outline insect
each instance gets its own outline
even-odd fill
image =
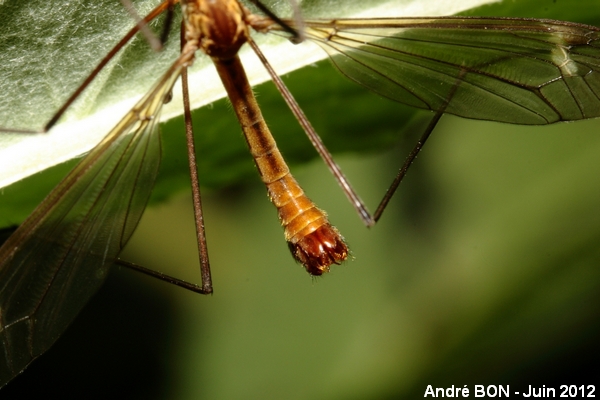
[[[199,49],[211,57],[229,95],[272,202],[276,205],[292,255],[313,275],[320,275],[346,258],[348,250],[339,232],[328,222],[326,215],[309,200],[290,174],[260,114],[236,51],[247,42],[266,65],[279,89],[367,225],[374,224],[426,137],[422,139],[374,216],[368,213],[275,73],[271,69],[249,34],[250,28],[260,33],[274,32],[287,35],[301,32],[327,50],[342,73],[377,93],[406,104],[434,111],[437,118],[446,112],[465,117],[526,124],[540,124],[600,117],[600,70],[599,30],[594,27],[563,22],[521,19],[447,18],[328,20],[285,21],[253,14],[235,0],[219,1],[182,1],[186,40],[180,55],[153,87],[57,187],[0,249],[0,335],[2,346],[0,365],[1,384],[7,382],[52,345],[99,286],[139,221],[156,176],[160,155],[160,141],[156,125],[162,105],[168,100],[174,83],[194,60]],[[197,212],[202,270],[202,293],[211,293],[212,287],[203,230],[202,213]],[[154,16],[172,4],[166,1],[149,15]],[[425,133],[430,134],[437,119]]]

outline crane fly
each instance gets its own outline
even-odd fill
[[[0,249],[0,386],[8,382],[55,342],[103,281],[140,220],[159,168],[160,140],[157,128],[159,114],[179,76],[187,93],[186,68],[192,64],[199,49],[211,58],[225,87],[270,198],[277,209],[286,240],[295,259],[312,275],[319,275],[347,259],[348,249],[340,233],[329,222],[326,215],[307,197],[292,176],[263,119],[237,53],[247,43],[260,58],[301,124],[367,225],[375,224],[399,181],[443,112],[469,118],[533,125],[600,117],[600,31],[597,27],[565,22],[529,19],[441,17],[315,20],[280,20],[266,10],[267,16],[255,15],[236,0],[181,0],[184,39],[180,55],[148,92],[48,196]],[[417,144],[379,208],[372,216],[352,189],[299,108],[250,35],[251,29],[259,33],[272,32],[297,38],[299,32],[322,47],[344,75],[384,97],[436,113],[422,140]],[[212,293],[197,181],[194,190],[202,275],[201,293]],[[146,24],[177,1],[165,1],[144,18]],[[86,81],[48,124],[49,128],[90,81]],[[137,26],[120,42],[109,58],[139,30]],[[106,57],[95,71],[107,63]],[[196,171],[191,159],[191,172]]]

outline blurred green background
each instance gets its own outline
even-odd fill
[[[269,203],[249,157],[232,150],[219,160],[230,165],[227,188],[205,190],[204,203],[215,294],[208,297],[192,294],[120,268],[114,270],[108,282],[56,345],[0,393],[0,398],[49,397],[57,398],[282,399],[363,399],[422,398],[427,385],[442,387],[480,384],[511,385],[511,390],[524,391],[528,385],[594,384],[600,382],[598,365],[600,324],[600,182],[600,120],[537,127],[527,127],[465,120],[445,115],[377,226],[366,230],[320,160],[296,166],[292,169],[310,197],[329,213],[331,220],[347,238],[355,259],[314,280],[291,259],[273,208]],[[416,114],[408,128],[399,128],[410,112],[348,83],[326,62],[285,77],[325,142],[338,152],[337,159],[367,204],[374,209],[414,140],[424,115]],[[122,258],[192,281],[199,281],[190,200],[180,170],[182,146],[166,143],[164,167],[153,206],[147,212]],[[478,15],[506,15],[567,19],[600,25],[597,1],[511,1],[473,11]],[[314,157],[289,115],[283,114],[269,83],[255,88],[276,138],[285,137],[284,153],[297,164]],[[245,146],[227,103],[222,101],[193,115],[201,135],[200,155],[220,151],[210,146],[211,134],[230,135],[241,153]],[[18,189],[5,189],[4,198]]]

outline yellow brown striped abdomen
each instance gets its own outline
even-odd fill
[[[320,275],[328,271],[331,264],[339,264],[347,258],[348,249],[337,229],[330,224],[325,213],[319,209],[305,194],[290,172],[261,113],[238,56],[223,58],[216,56],[213,60],[240,122],[244,135],[261,177],[267,188],[269,197],[278,210],[279,218],[284,230],[285,238],[294,258],[302,264],[311,275]]]

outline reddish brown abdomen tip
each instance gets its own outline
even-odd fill
[[[302,237],[296,242],[287,242],[293,257],[302,264],[311,275],[319,276],[329,271],[329,267],[333,264],[339,264],[347,259],[348,253],[348,249],[342,237],[335,227],[328,224],[324,224],[312,232]]]

